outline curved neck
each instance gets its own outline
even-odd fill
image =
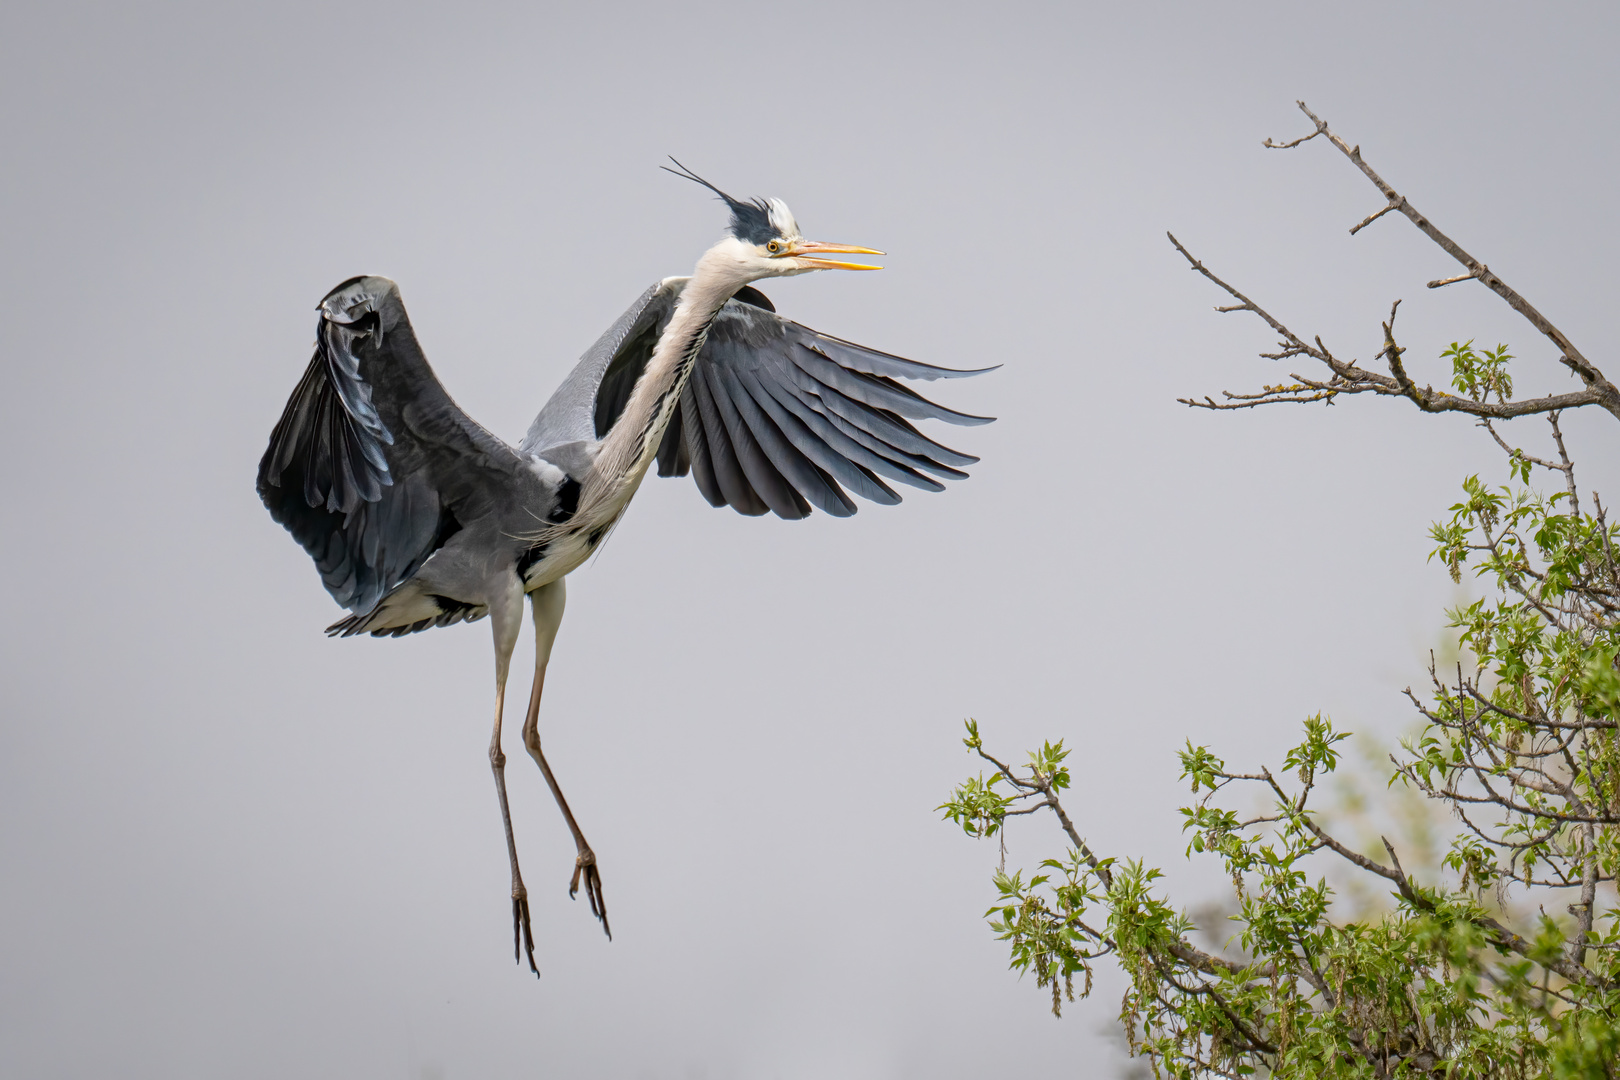
[[[717,244],[702,256],[677,300],[676,306],[621,414],[600,445],[592,472],[582,491],[580,509],[626,489],[633,494],[655,455],[714,317],[735,292],[751,280],[738,259],[737,243],[729,238]]]

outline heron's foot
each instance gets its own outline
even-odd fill
[[[525,888],[520,885],[513,890],[512,903],[514,938],[514,962],[521,962],[520,948],[527,958],[528,965],[537,978],[540,976],[535,960],[529,907]]]
[[[585,889],[592,914],[599,919],[607,936],[611,941],[611,931],[607,915],[601,880],[594,853],[587,845],[580,848],[569,890],[570,898],[575,898],[583,878]]]

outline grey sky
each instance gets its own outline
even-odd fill
[[[1564,387],[1546,345],[1479,288],[1421,289],[1452,267],[1399,219],[1347,236],[1378,197],[1328,146],[1264,152],[1261,139],[1307,131],[1292,102],[1303,96],[1430,216],[1534,301],[1613,374],[1615,17],[1598,6],[1448,5],[600,5],[52,5],[12,2],[0,17],[0,330],[8,592],[0,753],[0,1074],[21,1077],[959,1077],[1006,1062],[1089,1075],[1115,989],[1053,1021],[980,922],[996,852],[940,825],[932,809],[971,766],[956,740],[969,714],[1008,751],[1043,736],[1069,739],[1080,774],[1072,808],[1099,849],[1158,860],[1189,903],[1214,879],[1180,859],[1174,750],[1189,736],[1243,762],[1278,753],[1304,714],[1325,708],[1350,729],[1394,731],[1453,587],[1425,556],[1424,526],[1492,455],[1461,417],[1422,421],[1390,402],[1223,417],[1185,410],[1173,398],[1277,380],[1260,324],[1209,310],[1221,298],[1179,262],[1164,229],[1300,329],[1365,358],[1395,297],[1418,379],[1442,383],[1438,352],[1456,337],[1515,344],[1525,391]],[[472,417],[515,439],[573,360],[648,283],[689,268],[724,225],[722,207],[656,168],[670,152],[731,191],[786,198],[808,235],[887,249],[883,274],[817,275],[767,287],[782,312],[819,329],[933,363],[1006,368],[938,391],[943,403],[1002,418],[946,440],[985,459],[968,482],[847,520],[759,521],[709,509],[689,481],[649,481],[603,555],[574,575],[541,721],[554,764],[601,859],[617,937],[610,945],[565,890],[573,847],[527,760],[508,767],[544,980],[510,964],[504,853],[484,749],[492,679],[486,624],[382,642],[323,639],[335,612],[307,559],[258,506],[251,480],[268,432],[307,359],[318,297],[357,272],[393,276],[440,377]],[[1569,426],[1593,487],[1614,489],[1614,433],[1577,417]],[[1058,843],[1038,822],[1016,837],[1016,856]]]

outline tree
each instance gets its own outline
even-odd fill
[[[1486,584],[1490,597],[1446,613],[1467,659],[1446,671],[1431,661],[1426,693],[1407,691],[1421,729],[1392,757],[1391,785],[1406,785],[1452,813],[1459,827],[1439,873],[1424,881],[1404,869],[1394,843],[1367,855],[1330,833],[1311,797],[1340,763],[1344,734],[1320,714],[1305,721],[1302,740],[1271,767],[1239,772],[1204,746],[1186,745],[1179,762],[1194,799],[1181,812],[1191,854],[1218,859],[1233,881],[1237,950],[1204,951],[1188,939],[1196,927],[1156,889],[1157,869],[1095,852],[1062,806],[1069,778],[1062,742],[1046,743],[1017,768],[989,752],[974,720],[964,742],[990,769],[960,785],[940,810],[973,837],[994,837],[1013,817],[1051,811],[1069,844],[1063,856],[1044,860],[1034,874],[997,872],[989,926],[1010,945],[1012,968],[1034,974],[1054,1010],[1091,990],[1094,964],[1110,956],[1130,979],[1120,1015],[1133,1053],[1173,1076],[1284,1076],[1615,1077],[1620,1074],[1620,913],[1614,892],[1620,857],[1620,538],[1595,495],[1585,506],[1558,417],[1568,409],[1597,407],[1620,419],[1620,390],[1529,302],[1440,231],[1302,102],[1313,132],[1270,148],[1292,149],[1322,137],[1376,185],[1386,204],[1350,230],[1352,235],[1390,212],[1398,212],[1466,268],[1429,289],[1477,279],[1551,341],[1582,389],[1548,397],[1515,399],[1508,348],[1451,344],[1452,391],[1417,386],[1405,371],[1393,305],[1372,367],[1334,355],[1317,335],[1309,342],[1213,273],[1171,235],[1176,251],[1233,301],[1216,310],[1253,313],[1279,336],[1279,350],[1261,356],[1320,365],[1256,392],[1182,400],[1191,407],[1230,410],[1368,394],[1404,398],[1424,413],[1459,412],[1474,416],[1508,460],[1511,483],[1495,489],[1469,476],[1460,499],[1432,529],[1434,552],[1456,581],[1468,570]],[[1336,912],[1323,858],[1379,883],[1394,901],[1384,914],[1349,920]],[[1504,437],[1498,421],[1545,416],[1553,450],[1539,457]],[[1271,811],[1247,818],[1229,807],[1233,793],[1256,786],[1267,795]],[[1532,481],[1550,474],[1557,489],[1543,494]]]

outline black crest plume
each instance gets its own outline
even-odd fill
[[[746,243],[763,244],[778,235],[769,220],[769,204],[758,198],[746,202],[733,197],[691,171],[671,156],[670,160],[676,165],[677,169],[661,166],[667,172],[696,182],[712,191],[727,204],[732,213],[731,232],[738,239]]]

